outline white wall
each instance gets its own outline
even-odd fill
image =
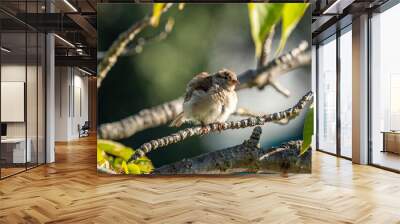
[[[21,122],[6,122],[7,126],[7,137],[12,138],[24,138],[25,134],[29,140],[32,158],[31,162],[36,162],[37,157],[39,159],[38,163],[44,163],[45,138],[44,140],[45,131],[44,128],[45,124],[44,115],[44,80],[43,81],[44,76],[41,65],[39,67],[28,65],[27,67],[23,64],[14,63],[12,64],[3,64],[1,67],[1,82],[24,82],[26,85],[26,104],[22,108],[22,113],[26,113],[26,120]],[[0,110],[9,110],[11,109],[3,106]],[[8,97],[3,95],[2,97]]]
[[[25,77],[26,73],[25,68],[26,70],[25,63],[24,65],[12,64],[6,64],[1,66],[1,81],[8,82],[16,81],[20,82],[24,82],[26,83]],[[7,122],[7,136],[10,137],[25,137],[25,122]],[[29,75],[35,68],[35,74],[36,72],[36,67],[30,66],[26,67]],[[36,96],[36,89],[35,92],[30,93],[30,92],[27,93],[28,97],[32,96]],[[29,117],[28,116],[28,121],[34,120]],[[5,110],[8,108],[1,108],[1,110]]]
[[[70,67],[56,67],[56,75],[55,108],[55,116],[56,124],[55,141],[67,141],[79,138],[78,125],[83,125],[85,121],[88,121],[88,78],[81,72],[78,69]]]
[[[68,140],[68,115],[69,117],[68,108],[69,107],[68,100],[69,100],[68,91],[70,80],[68,73],[68,67],[56,67],[55,70],[55,128],[55,141],[63,141]]]

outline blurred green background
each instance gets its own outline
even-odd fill
[[[184,94],[186,83],[196,74],[203,71],[213,73],[222,68],[227,68],[239,73],[256,66],[254,47],[251,36],[247,8],[247,4],[186,4],[184,10],[180,11],[174,6],[162,16],[159,27],[145,29],[138,37],[146,37],[154,35],[162,30],[168,17],[173,17],[175,21],[174,29],[165,40],[146,44],[141,53],[121,57],[104,80],[101,87],[98,91],[98,104],[99,124],[118,120],[135,113],[144,108],[150,107],[178,97]],[[239,92],[239,106],[245,107],[253,111],[271,113],[286,109],[298,101],[300,97],[311,89],[311,65],[281,76],[280,82],[292,92],[291,96],[287,98],[268,87],[261,91],[257,89],[244,90]],[[149,157],[156,167],[211,151],[239,144],[249,137],[252,129],[226,131],[208,136],[190,138],[183,142],[149,153]],[[98,4],[98,56],[102,55],[117,37],[131,25],[152,12],[152,4],[104,4]],[[262,146],[267,147],[273,146],[292,139],[301,139],[305,112],[287,125],[268,124],[263,127]],[[140,132],[129,138],[121,141],[122,143],[135,148],[150,140],[167,135],[178,130],[167,126],[150,129]],[[309,9],[289,39],[284,52],[286,52],[299,44],[301,40],[311,41],[311,14]],[[274,49],[279,43],[279,28],[273,41]],[[230,118],[238,120],[237,116]]]

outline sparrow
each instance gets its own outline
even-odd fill
[[[172,122],[170,126],[178,127],[187,122],[199,123],[203,126],[213,123],[220,123],[225,122],[236,109],[238,99],[234,88],[239,84],[236,73],[226,69],[223,69],[212,75],[208,73],[204,72],[197,75],[191,80],[187,84],[183,105],[183,110]]]

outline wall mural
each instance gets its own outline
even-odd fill
[[[313,96],[311,92],[311,11],[308,3],[271,3],[219,4],[157,3],[153,4],[98,4],[98,101],[99,113],[97,157],[97,168],[100,173],[145,175],[204,174],[242,174],[257,173],[270,174],[311,173],[311,143],[313,132]]]

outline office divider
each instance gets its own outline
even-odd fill
[[[45,53],[45,34],[24,22],[25,13],[14,16],[2,8],[0,15],[0,44],[1,48],[0,65],[0,87],[1,97],[0,112],[1,110],[0,120],[2,127],[0,150],[0,178],[2,179],[15,174],[45,163]],[[21,11],[29,13],[36,13],[45,12],[42,1],[20,1],[17,6]],[[1,2],[0,6],[5,6],[8,2]]]

